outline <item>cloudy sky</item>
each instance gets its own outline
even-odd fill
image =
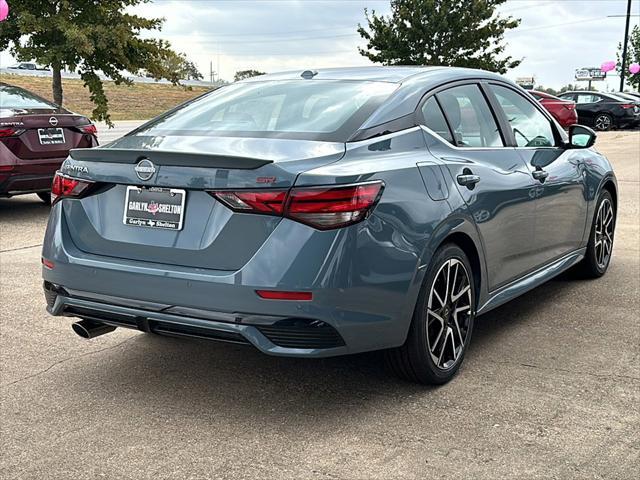
[[[287,69],[300,69],[369,64],[369,60],[359,54],[356,47],[363,44],[356,30],[357,24],[365,21],[364,8],[385,14],[389,12],[389,0],[156,0],[152,3],[135,7],[136,13],[167,19],[161,32],[152,34],[171,41],[175,49],[186,53],[208,79],[210,62],[223,79],[231,80],[235,71],[251,68],[269,72]],[[523,76],[535,76],[541,85],[558,87],[573,81],[574,70],[579,67],[596,66],[607,60],[614,60],[617,47],[624,35],[624,18],[615,15],[625,15],[627,0],[510,0],[499,9],[505,14],[523,19],[520,27],[506,34],[507,54],[523,60],[522,65],[506,74],[512,78]],[[634,0],[632,14],[640,14],[640,0]],[[612,77],[608,82],[612,89],[620,81]],[[632,25],[638,23],[640,16],[632,17]]]

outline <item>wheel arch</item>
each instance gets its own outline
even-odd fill
[[[476,295],[476,304],[483,284],[481,260],[479,250],[471,236],[464,232],[452,232],[443,240],[439,246],[449,243],[453,243],[463,250],[467,257],[472,267],[472,273]]]
[[[615,211],[617,212],[618,206],[618,200],[617,187],[612,177],[607,177],[603,182],[600,188],[601,191],[604,190],[608,191],[611,195],[613,202]]]

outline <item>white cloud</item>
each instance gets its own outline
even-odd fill
[[[286,70],[370,64],[356,49],[363,43],[356,31],[357,23],[365,23],[364,8],[382,13],[389,13],[389,0],[301,0],[297,1],[245,0],[157,0],[134,8],[135,13],[150,17],[165,17],[166,21],[161,32],[149,32],[148,35],[169,40],[176,50],[186,53],[207,78],[211,61],[216,71],[219,62],[221,77],[230,81],[236,71],[251,68],[269,72]],[[586,66],[599,66],[602,62],[613,59],[624,32],[624,18],[608,18],[609,15],[623,15],[626,11],[626,0],[511,0],[501,7],[502,12],[522,19],[521,27],[506,34],[507,54],[524,60],[521,66],[508,73],[510,78],[535,75],[542,85],[557,87],[573,81],[574,69]],[[0,61],[4,67],[11,59],[3,52]],[[616,88],[618,81],[616,76],[606,83]],[[633,17],[632,24],[638,24],[638,17]]]

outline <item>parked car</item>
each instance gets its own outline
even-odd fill
[[[604,131],[614,128],[618,128],[633,127],[640,123],[640,108],[633,102],[613,94],[587,91],[576,91],[561,93],[560,98],[576,102],[576,108],[580,122],[592,126],[597,130]]]
[[[629,92],[617,92],[615,95],[631,102],[635,104],[636,105],[640,105],[640,94],[636,94]]]
[[[547,93],[533,90],[527,91],[537,100],[541,103],[541,104],[558,122],[565,129],[574,124],[578,124],[578,115],[575,106],[575,102],[569,100],[565,100]]]
[[[440,383],[450,380],[460,367],[471,338],[475,318],[577,265],[593,278],[605,274],[611,258],[617,202],[616,179],[608,160],[591,148],[596,136],[588,127],[571,126],[567,135],[540,105],[516,85],[491,72],[455,68],[369,67],[269,74],[222,87],[161,116],[102,148],[73,150],[54,180],[54,200],[42,252],[46,306],[51,315],[80,317],[72,328],[86,339],[123,327],[165,335],[195,337],[251,345],[268,355],[322,357],[385,349],[390,366],[400,375],[417,382]]]
[[[67,156],[71,148],[90,148],[98,145],[96,128],[87,117],[69,112],[24,89],[6,84],[0,82],[0,197],[9,197],[22,194],[35,193],[46,203],[50,203],[50,194],[53,177]]]
[[[26,70],[35,71],[49,71],[49,69],[45,67],[41,67],[37,66],[37,64],[29,62],[23,62],[16,65],[8,67],[10,69]]]

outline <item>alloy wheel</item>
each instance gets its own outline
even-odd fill
[[[472,290],[469,275],[465,266],[461,261],[455,258],[451,258],[444,263],[438,271],[432,284],[429,296],[426,319],[427,325],[427,347],[432,360],[438,369],[447,370],[453,367],[457,362],[464,350],[469,330],[473,304]]]
[[[595,256],[597,265],[600,269],[604,269],[608,263],[612,252],[613,242],[613,208],[609,199],[605,198],[600,205],[597,213],[595,229]]]
[[[611,126],[611,122],[612,124],[611,118],[607,115],[601,115],[596,118],[595,125],[596,129],[601,130],[608,130]]]

